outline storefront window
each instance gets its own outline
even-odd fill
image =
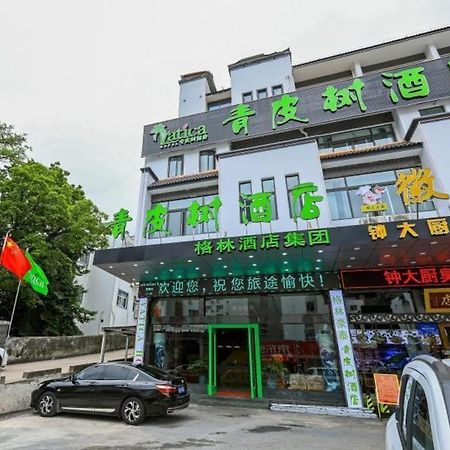
[[[241,296],[198,299],[161,299],[153,307],[153,328],[154,362],[158,367],[175,370],[200,392],[205,392],[208,372],[208,324],[237,324],[237,329],[217,329],[217,384],[220,389],[248,389],[249,382],[248,335],[245,327],[239,329],[238,324],[258,324],[263,388],[265,397],[298,401],[311,401],[327,404],[344,404],[336,345],[331,320],[328,298],[321,294],[292,294],[288,295]]]
[[[357,322],[350,320],[350,333],[363,392],[370,394],[374,392],[373,373],[391,373],[400,375],[405,365],[414,357],[421,354],[443,357],[444,347],[439,325],[435,323],[412,321],[408,322],[408,316],[401,316],[405,314],[415,315],[425,312],[423,294],[420,290],[406,291],[397,291],[375,292],[352,294],[346,294],[345,299],[347,313],[354,317]],[[392,318],[403,319],[398,321]]]

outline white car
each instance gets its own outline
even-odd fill
[[[0,367],[3,367],[7,365],[8,355],[5,349],[0,347]]]
[[[430,356],[422,355],[415,358],[405,366],[402,375],[398,410],[389,419],[386,430],[386,450],[402,450],[406,449],[421,450],[450,450],[450,359],[439,360]]]

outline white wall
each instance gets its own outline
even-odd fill
[[[210,92],[206,77],[190,81],[180,83],[179,108],[179,118],[193,114],[204,112],[207,110],[206,98],[206,94]]]
[[[450,178],[448,174],[450,166],[450,119],[420,123],[417,128],[411,140],[418,140],[423,142],[423,150],[421,156],[422,167],[428,167],[432,170],[434,177],[434,187],[436,191],[443,192],[450,194]],[[450,215],[449,201],[445,200],[433,199],[439,215]]]
[[[269,97],[271,94],[271,87],[282,84],[284,92],[290,92],[296,89],[292,73],[292,64],[290,56],[286,55],[275,59],[232,70],[230,70],[232,97],[232,104],[237,104],[242,103],[242,94],[248,92],[252,91],[254,101],[256,98],[256,92],[258,89],[267,88]]]
[[[286,175],[298,173],[300,178],[300,182],[314,182],[318,187],[317,194],[325,196],[325,188],[318,150],[316,143],[310,141],[288,147],[253,153],[239,154],[221,159],[220,163],[219,192],[222,202],[220,217],[221,234],[230,236],[276,232],[280,232],[295,229],[295,225],[289,214],[289,207],[285,179]],[[261,192],[261,179],[274,177],[277,200],[278,220],[273,220],[270,225],[266,223],[260,224],[250,223],[246,226],[240,223],[239,194],[239,182],[252,181],[252,193]],[[319,227],[328,227],[330,223],[329,209],[326,197],[319,205],[321,212],[319,223]],[[298,220],[299,229],[306,229],[306,221]]]

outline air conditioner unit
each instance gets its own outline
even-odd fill
[[[373,216],[373,217],[366,218],[368,217],[361,218],[359,219],[359,223],[362,224],[366,224],[383,223],[387,222],[387,216]]]
[[[406,221],[411,220],[411,215],[409,214],[398,214],[390,216],[390,221]]]

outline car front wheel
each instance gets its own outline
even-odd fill
[[[121,416],[124,422],[131,425],[138,425],[144,422],[145,418],[145,407],[143,403],[139,398],[135,397],[130,398],[126,399],[122,406],[121,411]]]
[[[55,395],[51,392],[47,392],[42,394],[38,402],[38,410],[39,414],[43,417],[51,417],[55,415],[57,411],[57,400]]]

